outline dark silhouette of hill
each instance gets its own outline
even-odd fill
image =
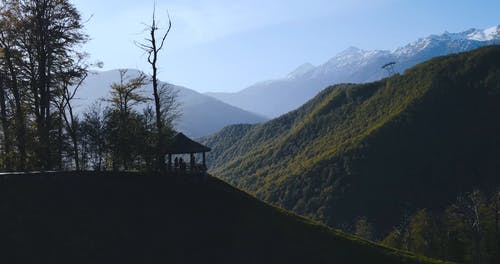
[[[386,232],[399,222],[403,214],[421,208],[441,210],[454,201],[457,195],[476,188],[495,188],[500,182],[500,170],[497,165],[500,161],[500,46],[490,46],[470,52],[436,58],[413,67],[401,75],[366,84],[345,84],[329,87],[298,109],[263,124],[231,126],[201,141],[214,149],[209,158],[213,173],[269,202],[305,215],[309,215],[332,226],[351,224],[356,217],[366,216],[381,233]]]
[[[203,184],[186,181],[181,178],[151,176],[135,173],[87,172],[63,172],[57,173],[0,175],[0,237],[2,253],[0,259],[4,263],[237,263],[411,263],[428,263],[432,262],[341,233],[311,221],[266,204],[214,178]]]

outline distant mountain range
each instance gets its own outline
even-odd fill
[[[339,83],[361,83],[374,81],[388,76],[388,72],[381,67],[390,62],[395,62],[394,71],[400,73],[417,64],[433,57],[472,50],[478,47],[500,43],[500,25],[483,30],[472,29],[459,33],[450,33],[446,32],[440,35],[432,35],[391,51],[385,50],[379,50],[369,51],[351,47],[340,53],[325,63],[316,67],[308,63],[300,66],[283,79],[273,80],[257,83],[236,93],[224,93],[212,92],[207,94],[236,107],[268,117],[276,117],[295,109],[310,99],[327,86]]]
[[[262,116],[246,111],[190,89],[184,87],[168,84],[174,86],[178,93],[178,100],[182,114],[176,125],[176,129],[191,137],[201,137],[215,132],[228,125],[243,123],[258,123],[267,120]],[[112,71],[94,72],[89,75],[80,89],[77,95],[80,100],[74,103],[78,106],[77,112],[82,112],[94,102],[109,96],[110,85],[114,82],[119,82],[119,70],[110,70]],[[137,70],[129,69],[126,74],[131,78],[138,76],[141,73]],[[152,97],[152,85],[147,85],[144,89],[146,95]]]
[[[351,223],[358,217],[366,216],[379,232],[386,232],[399,222],[405,213],[421,208],[440,210],[454,201],[458,195],[479,188],[492,191],[500,184],[500,169],[497,165],[500,161],[500,45],[479,48],[474,51],[435,58],[408,69],[404,74],[365,84],[343,84],[329,87],[298,109],[262,124],[230,126],[213,135],[202,139],[203,143],[213,148],[208,157],[214,175],[218,176],[264,200],[302,214],[309,215],[330,225],[338,227]]]

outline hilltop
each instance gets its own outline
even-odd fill
[[[7,263],[100,263],[200,263],[337,263],[432,263],[427,260],[342,233],[307,219],[268,205],[212,177],[204,184],[187,181],[183,177],[153,176],[135,173],[89,172],[61,172],[56,173],[0,175],[0,225],[2,248],[0,259]]]
[[[230,126],[211,136],[203,139],[203,143],[213,148],[210,158],[213,174],[226,180],[266,201],[314,218],[333,226],[349,225],[357,217],[366,216],[382,234],[399,222],[404,213],[423,208],[441,210],[455,200],[457,195],[477,188],[492,189],[500,184],[498,164],[500,155],[500,46],[490,46],[470,52],[436,58],[411,68],[401,75],[366,84],[345,84],[329,87],[298,109],[263,124]]]

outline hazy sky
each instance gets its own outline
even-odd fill
[[[201,92],[212,91],[238,91],[258,81],[283,77],[303,63],[322,64],[339,52],[351,46],[367,49],[393,49],[421,37],[446,31],[457,32],[472,28],[486,28],[500,24],[500,0],[494,0],[275,0],[156,0],[157,19],[166,27],[168,9],[172,20],[173,27],[159,61],[161,80],[184,86]],[[140,41],[148,35],[143,29],[150,22],[154,0],[71,0],[81,12],[84,20],[90,19],[86,24],[87,32],[92,39],[85,47],[94,61],[104,61],[104,70],[120,68],[136,68],[149,72],[144,53],[134,45],[134,40]]]

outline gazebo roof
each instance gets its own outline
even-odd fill
[[[211,150],[211,148],[210,148],[190,139],[182,133],[178,133],[173,139],[172,143],[168,146],[166,150],[166,154],[183,154],[196,153],[207,152]]]

